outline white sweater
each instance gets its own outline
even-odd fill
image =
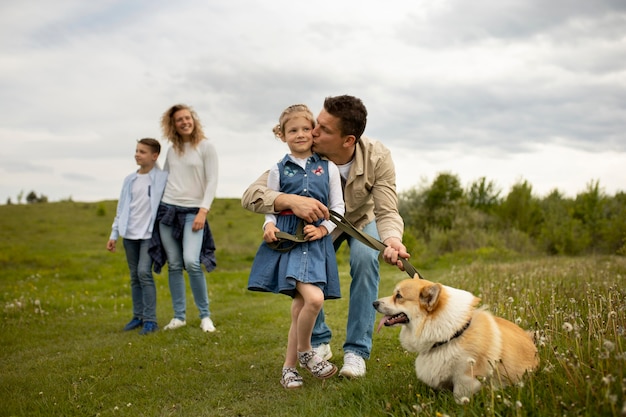
[[[169,175],[162,201],[168,204],[184,207],[197,207],[209,210],[216,194],[218,175],[218,159],[216,149],[211,140],[205,138],[194,148],[190,143],[184,143],[184,153],[178,154],[173,147],[168,149],[164,166],[164,170],[168,171]]]

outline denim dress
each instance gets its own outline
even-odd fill
[[[296,281],[317,285],[323,291],[325,299],[335,299],[341,297],[336,258],[331,236],[327,235],[321,239],[298,244],[288,252],[281,252],[271,249],[264,241],[259,247],[250,272],[248,286],[249,290],[284,294],[294,297],[296,293]],[[287,154],[278,164],[281,192],[315,198],[327,206],[330,190],[328,162],[314,153],[306,162],[306,169],[293,162]],[[295,234],[299,219],[289,211],[277,216],[277,228],[284,232]]]

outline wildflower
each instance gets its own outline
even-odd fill
[[[521,401],[517,400],[515,403],[516,408],[520,409],[522,408],[522,404]]]
[[[606,340],[603,342],[603,346],[607,351],[611,352],[614,351],[615,347],[614,343],[610,341]]]
[[[573,327],[571,323],[567,322],[565,322],[562,327],[566,332],[571,332],[573,329]]]
[[[614,377],[613,376],[609,374],[609,375],[603,377],[602,380],[603,384],[607,385],[611,385],[609,384],[614,381]]]

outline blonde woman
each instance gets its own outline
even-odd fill
[[[161,123],[163,134],[172,144],[166,155],[164,169],[170,173],[157,216],[158,227],[151,246],[151,254],[155,261],[155,271],[159,272],[166,260],[168,264],[168,277],[174,313],[174,317],[163,330],[172,330],[186,325],[186,299],[183,269],[188,273],[190,285],[201,322],[200,327],[204,332],[214,332],[215,328],[210,315],[207,285],[202,266],[210,273],[215,267],[215,247],[212,235],[206,218],[215,197],[218,177],[218,159],[216,149],[212,141],[206,138],[196,112],[188,105],[178,104],[169,108],[162,116]]]

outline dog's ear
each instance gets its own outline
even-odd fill
[[[435,284],[422,288],[420,295],[420,304],[429,312],[433,311],[436,307],[439,300],[439,296],[442,288],[441,284],[435,282]]]

